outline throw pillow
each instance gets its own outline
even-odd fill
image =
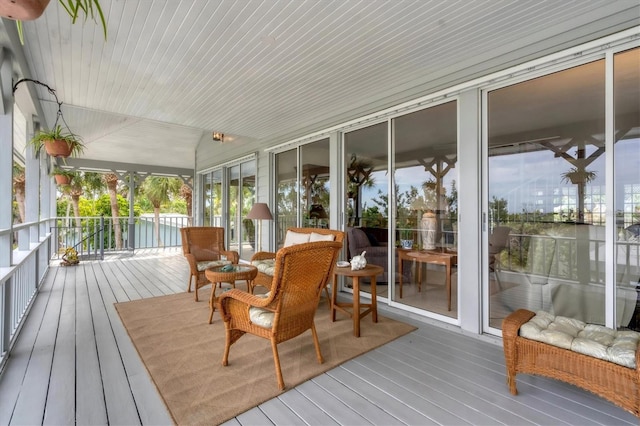
[[[309,242],[328,241],[334,241],[336,237],[332,234],[322,234],[314,232],[311,232],[309,240]]]
[[[308,233],[300,233],[292,231],[287,231],[285,238],[284,247],[287,247],[293,245],[305,243],[309,242],[310,234]]]

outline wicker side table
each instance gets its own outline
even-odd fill
[[[248,290],[251,294],[253,291],[253,283],[258,271],[256,266],[245,264],[233,264],[233,270],[228,271],[222,270],[229,265],[216,266],[208,269],[205,272],[206,277],[212,284],[212,288],[209,301],[210,312],[208,324],[211,324],[218,300],[215,294],[216,288],[216,283],[231,283],[234,288],[235,286],[235,282],[245,280],[247,281]]]

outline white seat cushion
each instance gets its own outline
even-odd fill
[[[257,267],[258,271],[270,276],[274,276],[275,263],[275,259],[266,259],[264,260],[255,260],[251,262],[252,264],[253,265]]]
[[[274,312],[261,308],[253,306],[249,308],[249,314],[251,322],[262,327],[271,328],[272,326],[274,316]],[[265,298],[269,297],[269,292],[263,294],[257,294],[256,297]]]
[[[531,320],[520,327],[520,336],[532,340],[538,341],[615,363],[630,368],[636,369],[635,354],[640,338],[640,333],[633,331],[619,331],[600,325],[589,324],[570,318],[559,316],[554,316],[544,311],[539,311]]]

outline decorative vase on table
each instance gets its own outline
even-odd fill
[[[437,220],[435,214],[432,212],[425,212],[421,220],[421,235],[423,247],[428,250],[436,249],[436,238]]]

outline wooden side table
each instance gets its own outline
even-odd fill
[[[235,281],[247,280],[248,292],[253,293],[253,281],[257,275],[257,267],[247,264],[233,264],[233,270],[229,271],[225,271],[221,270],[227,265],[222,265],[209,268],[205,271],[205,275],[212,284],[212,287],[209,302],[210,312],[208,324],[211,324],[218,300],[215,294],[216,284],[224,282],[229,283],[235,288]]]
[[[445,278],[446,290],[448,297],[448,311],[451,311],[451,280],[452,266],[457,264],[457,254],[447,252],[434,250],[422,251],[414,251],[398,249],[398,270],[400,271],[399,288],[399,297],[402,298],[403,277],[401,272],[403,267],[403,260],[414,260],[420,263],[428,263],[442,265],[446,268]],[[422,278],[422,267],[418,265],[418,288],[421,292]]]
[[[331,313],[332,323],[336,318],[336,310],[342,311],[353,319],[354,336],[360,337],[360,319],[371,313],[373,322],[377,324],[377,306],[376,283],[376,276],[383,273],[384,269],[380,266],[376,265],[368,264],[364,269],[352,271],[350,266],[344,267],[335,267],[331,301]],[[338,276],[343,276],[352,278],[353,282],[353,303],[338,303],[336,300]],[[371,277],[371,303],[360,303],[360,277]],[[351,307],[351,311],[345,309]],[[361,311],[364,307],[365,311]]]

